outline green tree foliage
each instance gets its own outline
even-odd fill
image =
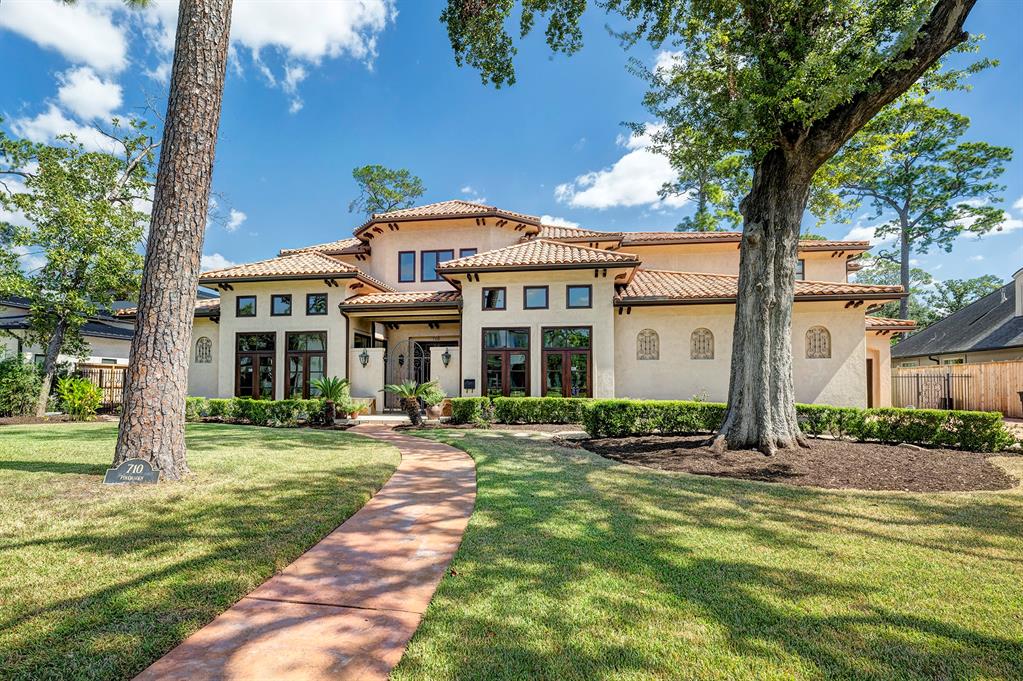
[[[883,108],[904,93],[946,53],[968,39],[962,27],[976,0],[596,0],[593,4],[624,19],[628,26],[618,34],[626,46],[642,39],[655,46],[670,45],[674,58],[652,81],[644,103],[664,129],[653,136],[686,163],[698,158],[705,169],[737,156],[751,173],[750,190],[739,205],[744,224],[741,252],[728,404],[729,410],[716,440],[718,446],[757,448],[768,454],[780,447],[805,445],[795,412],[790,329],[799,232],[816,171]],[[450,0],[442,14],[457,61],[479,69],[483,80],[497,86],[514,83],[515,44],[505,27],[514,7],[520,7],[519,35],[526,36],[540,17],[547,17],[545,39],[552,50],[569,54],[582,47],[581,19],[587,0]],[[686,134],[700,131],[690,144]]]
[[[143,260],[138,250],[148,215],[136,208],[148,195],[155,147],[144,122],[134,120],[125,125],[116,120],[109,139],[120,149],[117,154],[88,151],[71,135],[60,136],[58,145],[38,144],[0,134],[0,205],[20,219],[2,225],[8,243],[23,255],[22,263],[39,263],[6,273],[2,292],[29,297],[32,336],[47,349],[37,413],[44,412],[59,353],[83,354],[87,347],[80,330],[83,324],[116,301],[137,295]]]
[[[898,302],[887,303],[871,314],[882,317],[910,319],[916,321],[920,329],[935,321],[935,316],[926,302],[925,293],[935,284],[932,276],[921,268],[911,266],[909,283],[906,289],[911,295],[908,316],[900,317],[900,306]],[[899,266],[888,259],[868,255],[864,257],[864,268],[856,274],[856,283],[888,285],[900,285],[901,278]]]
[[[952,279],[936,282],[933,288],[925,294],[925,301],[933,317],[932,321],[937,321],[962,309],[979,299],[1001,288],[1004,284],[998,276],[988,274],[968,279]]]
[[[965,232],[979,235],[1000,228],[1005,218],[1004,210],[992,204],[1000,202],[1004,186],[997,183],[1012,155],[1012,149],[963,139],[971,124],[967,117],[933,105],[933,97],[919,85],[874,117],[818,174],[819,183],[836,187],[842,203],[840,210],[847,215],[862,209],[864,204],[872,210],[876,237],[896,237],[890,246],[882,249],[877,255],[895,262],[901,268],[898,283],[909,291],[911,277],[909,260],[913,254],[924,254],[934,248],[951,251],[957,237]],[[913,293],[900,304],[899,317],[909,318]]]
[[[352,175],[359,187],[360,195],[349,204],[349,212],[363,213],[368,217],[375,213],[380,213],[413,206],[416,200],[424,194],[425,190],[421,179],[406,169],[390,169],[380,165],[367,165],[353,169]]]

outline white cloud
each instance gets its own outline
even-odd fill
[[[308,75],[306,70],[302,65],[285,66],[285,76],[282,82],[282,87],[285,92],[291,96],[291,100],[289,108],[289,113],[295,114],[303,108],[304,103],[297,93],[298,86]]]
[[[875,236],[875,227],[858,223],[842,238],[844,240],[868,241],[874,246],[893,241],[895,238],[895,234],[888,234],[882,237]]]
[[[1021,197],[1015,201],[1013,205],[1013,209],[1019,211],[1023,211],[1023,196],[1019,196]]]
[[[64,114],[56,105],[51,103],[47,110],[31,118],[11,119],[11,126],[15,133],[34,142],[45,143],[52,142],[58,135],[68,133],[74,134],[77,140],[89,151],[99,151],[112,152],[116,151],[116,143],[102,134],[95,128],[88,126],[84,126],[68,118]]]
[[[229,232],[236,232],[242,224],[246,221],[247,217],[246,213],[232,208],[229,212],[228,220],[224,228]]]
[[[982,255],[974,255],[969,258],[970,261],[976,262],[980,262],[984,260],[984,256]]]
[[[684,60],[684,54],[680,51],[661,50],[655,57],[654,72],[664,75],[669,74],[673,67]]]
[[[575,222],[564,218],[545,214],[541,216],[540,220],[542,224],[554,226],[570,227],[571,228],[580,227],[580,223]]]
[[[15,246],[12,250],[18,257],[19,265],[24,272],[30,274],[40,269],[46,265],[47,261],[46,257],[42,254],[29,252],[28,247],[22,246]]]
[[[674,181],[676,175],[666,157],[648,150],[651,135],[657,128],[652,125],[643,136],[633,133],[628,136],[620,135],[616,142],[629,151],[610,167],[580,175],[571,182],[559,184],[554,193],[556,199],[573,207],[604,209],[614,207],[628,207],[644,205],[654,208],[679,208],[689,202],[688,196],[672,196],[663,200],[657,195],[664,183]]]
[[[229,260],[218,252],[211,254],[205,254],[201,256],[201,271],[204,272],[234,267],[238,264]]]
[[[169,60],[162,60],[155,67],[144,70],[144,74],[151,79],[163,84],[169,83],[169,80],[172,66],[172,62]]]
[[[122,104],[122,88],[116,82],[105,80],[98,76],[92,68],[84,66],[68,70],[59,76],[60,84],[58,92],[58,99],[65,108],[83,119],[109,119],[114,110]]]
[[[127,66],[127,41],[122,27],[115,26],[112,18],[115,10],[120,8],[120,3],[81,3],[70,4],[38,0],[5,2],[0,10],[0,28],[6,28],[45,48],[56,50],[73,63],[84,63],[102,72],[120,72]]]
[[[468,195],[476,193],[475,189],[470,185],[465,185],[460,189],[460,193]]]
[[[987,236],[1013,233],[1023,228],[1023,219],[1013,217],[1009,212],[1003,212],[1003,217],[1002,222],[990,231],[983,234],[977,234],[968,231],[964,231],[960,234],[960,238],[968,240],[979,240]],[[978,219],[973,216],[961,219],[957,222],[967,228]]]

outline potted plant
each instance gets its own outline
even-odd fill
[[[350,385],[348,380],[336,377],[323,377],[311,383],[310,387],[316,390],[324,401],[324,419],[327,425],[334,425],[337,415],[336,404],[341,403],[348,403],[350,393]]]
[[[423,423],[419,401],[432,391],[438,390],[436,380],[425,383],[418,383],[413,380],[409,380],[399,384],[389,384],[384,387],[384,391],[395,395],[399,398],[404,409],[409,417],[411,424],[416,427],[421,427]]]
[[[435,381],[426,385],[432,385],[432,388],[427,391],[422,397],[428,416],[433,419],[439,418],[442,414],[443,409],[442,402],[448,397]]]

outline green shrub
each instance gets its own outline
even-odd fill
[[[711,432],[719,426],[724,416],[726,405],[719,403],[688,401],[670,401],[613,399],[615,400],[595,400],[583,414],[583,424],[589,434],[595,437],[620,437],[653,433],[676,434]]]
[[[492,407],[490,399],[486,397],[462,397],[451,399],[451,424],[466,424],[471,423],[476,424],[487,423],[492,417]]]
[[[42,382],[39,370],[35,363],[24,361],[20,355],[0,360],[0,416],[10,416],[29,415],[33,413],[41,390]]]
[[[186,421],[192,422],[199,421],[209,416],[209,399],[202,397],[186,397],[186,404],[185,415]]]
[[[102,403],[102,389],[87,379],[74,377],[60,377],[57,383],[57,394],[59,402],[64,411],[76,421],[92,420],[95,416]]]
[[[227,419],[234,418],[236,414],[236,403],[239,401],[238,398],[210,398],[208,401],[208,416],[212,418],[218,418]]]
[[[247,398],[211,399],[199,397],[187,397],[186,402],[186,421],[201,421],[208,418],[221,420],[236,420],[264,426],[279,427],[293,427],[301,423],[320,424],[324,423],[325,413],[325,401],[321,399],[293,399],[276,401],[264,400],[254,400]]]
[[[494,416],[499,423],[555,424],[582,423],[583,411],[593,400],[586,398],[539,397],[514,398],[509,397],[498,397],[493,400]]]

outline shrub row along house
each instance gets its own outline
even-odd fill
[[[276,258],[203,273],[200,284],[220,289],[220,300],[201,300],[196,311],[189,381],[190,394],[198,396],[307,397],[314,379],[327,375],[350,378],[353,396],[372,398],[377,409],[394,407],[380,391],[386,382],[437,380],[449,396],[507,395],[726,399],[739,259],[740,233],[608,232],[543,224],[538,217],[469,202],[453,200],[374,215],[349,238],[308,247],[282,250]],[[796,396],[800,402],[855,406],[886,405],[889,399],[890,334],[909,330],[905,322],[868,317],[871,308],[904,296],[901,287],[849,283],[848,275],[869,246],[868,242],[807,240],[800,243],[792,331]]]

